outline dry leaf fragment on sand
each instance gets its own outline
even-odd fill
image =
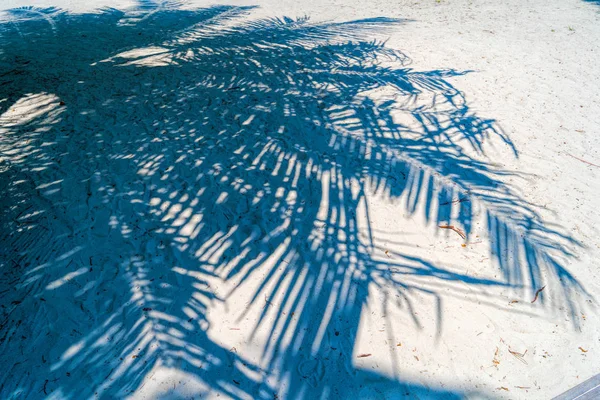
[[[580,346],[579,349],[582,351],[580,352],[586,353],[589,351],[587,350],[586,350]]]
[[[527,352],[527,350],[525,350],[525,352],[521,354],[521,353],[516,352],[509,349],[508,351],[516,358],[520,361],[524,363],[525,365],[529,364],[524,360],[524,357]]]
[[[514,355],[520,357],[524,357],[526,355],[527,351],[526,349],[524,353],[519,353],[510,349],[509,348],[509,352]]]
[[[439,225],[439,228],[445,229],[449,229],[455,231],[462,239],[466,240],[466,234],[460,229],[452,225]]]
[[[358,358],[362,358],[369,357],[373,354],[368,353],[364,353],[366,354],[361,354],[356,357]]]
[[[500,362],[497,358],[499,354],[499,349],[500,348],[496,347],[496,352],[495,350],[493,361],[492,361],[495,366],[496,364],[496,366],[500,364]]]
[[[539,294],[544,290],[546,286],[543,286],[543,287],[537,290],[535,294],[534,299],[530,302],[533,303],[536,301],[537,301]]]

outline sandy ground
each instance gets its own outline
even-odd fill
[[[600,327],[597,308],[600,207],[600,156],[598,143],[600,106],[600,3],[580,0],[550,1],[345,1],[171,2],[96,0],[88,2],[3,0],[0,21],[0,360],[0,398],[13,399],[328,398],[332,399],[459,398],[549,399],[599,373]]]

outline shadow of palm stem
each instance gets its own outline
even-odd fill
[[[2,375],[2,394],[52,395],[68,398],[125,396],[141,388],[157,366],[185,371],[198,382],[195,394],[215,391],[234,398],[272,398],[274,394],[296,398],[356,398],[366,383],[382,392],[457,397],[460,393],[430,389],[360,370],[352,362],[362,309],[369,301],[369,288],[377,288],[414,315],[418,296],[431,296],[441,305],[440,290],[461,281],[474,289],[495,286],[536,289],[544,284],[550,286],[556,308],[565,302],[574,316],[579,306],[573,293],[585,291],[563,265],[579,244],[558,228],[543,223],[536,209],[504,182],[513,172],[503,170],[485,160],[484,141],[497,139],[516,155],[514,146],[493,121],[476,116],[450,79],[466,73],[452,70],[414,71],[405,55],[368,38],[403,21],[382,18],[342,23],[312,23],[306,19],[242,19],[251,8],[217,7],[185,12],[172,3],[145,3],[134,11],[104,10],[97,14],[71,15],[56,9],[13,9],[2,27],[0,65],[0,168],[3,286],[7,288],[12,304],[3,311],[2,354],[32,354],[36,340],[17,343],[17,336],[45,337],[51,351],[41,356],[33,378],[22,360]],[[412,214],[424,209],[428,223],[460,225],[469,236],[477,208],[486,216],[491,253],[504,279],[480,279],[399,251],[386,258],[371,229],[368,196],[406,200],[403,211]],[[227,293],[220,286],[240,286],[253,280],[259,282],[240,318],[252,307],[263,306],[253,332],[265,331],[262,359],[251,362],[217,344],[210,334],[209,307],[236,298],[237,290]],[[438,323],[443,323],[441,306],[436,310]],[[25,312],[35,308],[35,318]]]

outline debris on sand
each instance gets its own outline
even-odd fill
[[[452,225],[439,225],[439,228],[445,229],[449,229],[455,231],[462,239],[466,240],[466,234],[460,229]]]
[[[546,286],[543,286],[543,287],[537,290],[535,294],[534,299],[530,302],[532,303],[536,302],[540,293],[544,290]]]
[[[568,153],[567,154],[567,155],[577,160],[587,164],[591,166],[599,167],[600,169],[600,165],[596,164],[590,162],[580,158],[572,155]]]
[[[494,359],[493,357],[492,363],[496,366],[500,364],[500,361],[498,359],[499,352],[499,348],[497,347],[496,346],[496,350],[494,354]]]
[[[466,202],[470,201],[469,198],[461,198],[452,201],[448,201],[443,203],[440,203],[440,205],[445,205],[456,204],[464,202]]]
[[[529,364],[525,361],[524,356],[526,355],[527,351],[526,349],[524,353],[519,353],[515,351],[514,351],[509,348],[508,350],[510,354],[511,354],[520,361],[526,365]]]

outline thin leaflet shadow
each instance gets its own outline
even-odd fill
[[[534,208],[503,182],[511,174],[484,160],[484,140],[497,138],[516,154],[516,149],[493,121],[476,116],[450,78],[466,73],[452,70],[416,71],[407,67],[407,56],[369,38],[403,21],[381,18],[342,23],[311,23],[308,18],[244,20],[251,7],[214,7],[193,11],[182,11],[177,4],[144,2],[129,12],[107,9],[95,14],[72,15],[57,9],[12,9],[1,27],[0,82],[0,248],[2,308],[2,363],[9,366],[0,376],[2,397],[110,398],[126,396],[148,384],[158,367],[185,372],[195,386],[168,388],[165,399],[216,392],[234,398],[354,398],[371,395],[460,398],[462,392],[440,390],[363,370],[353,364],[361,311],[370,299],[368,289],[377,287],[410,313],[419,306],[417,294],[441,299],[441,291],[460,281],[476,289],[488,286],[536,287],[543,282],[565,293],[553,300],[562,304],[583,288],[563,266],[578,244],[558,227],[545,226]],[[429,223],[459,225],[470,235],[477,204],[486,214],[492,253],[504,277],[497,280],[476,278],[407,254],[393,252],[385,259],[370,229],[368,195],[390,200],[405,198],[404,212],[415,213],[422,207]],[[260,281],[247,308],[264,307],[249,340],[260,330],[268,332],[260,358],[249,360],[217,344],[208,313],[213,305],[234,300],[239,292],[224,289],[252,281]],[[580,304],[571,299],[569,311],[574,315]],[[411,277],[427,277],[429,284],[417,284]]]

